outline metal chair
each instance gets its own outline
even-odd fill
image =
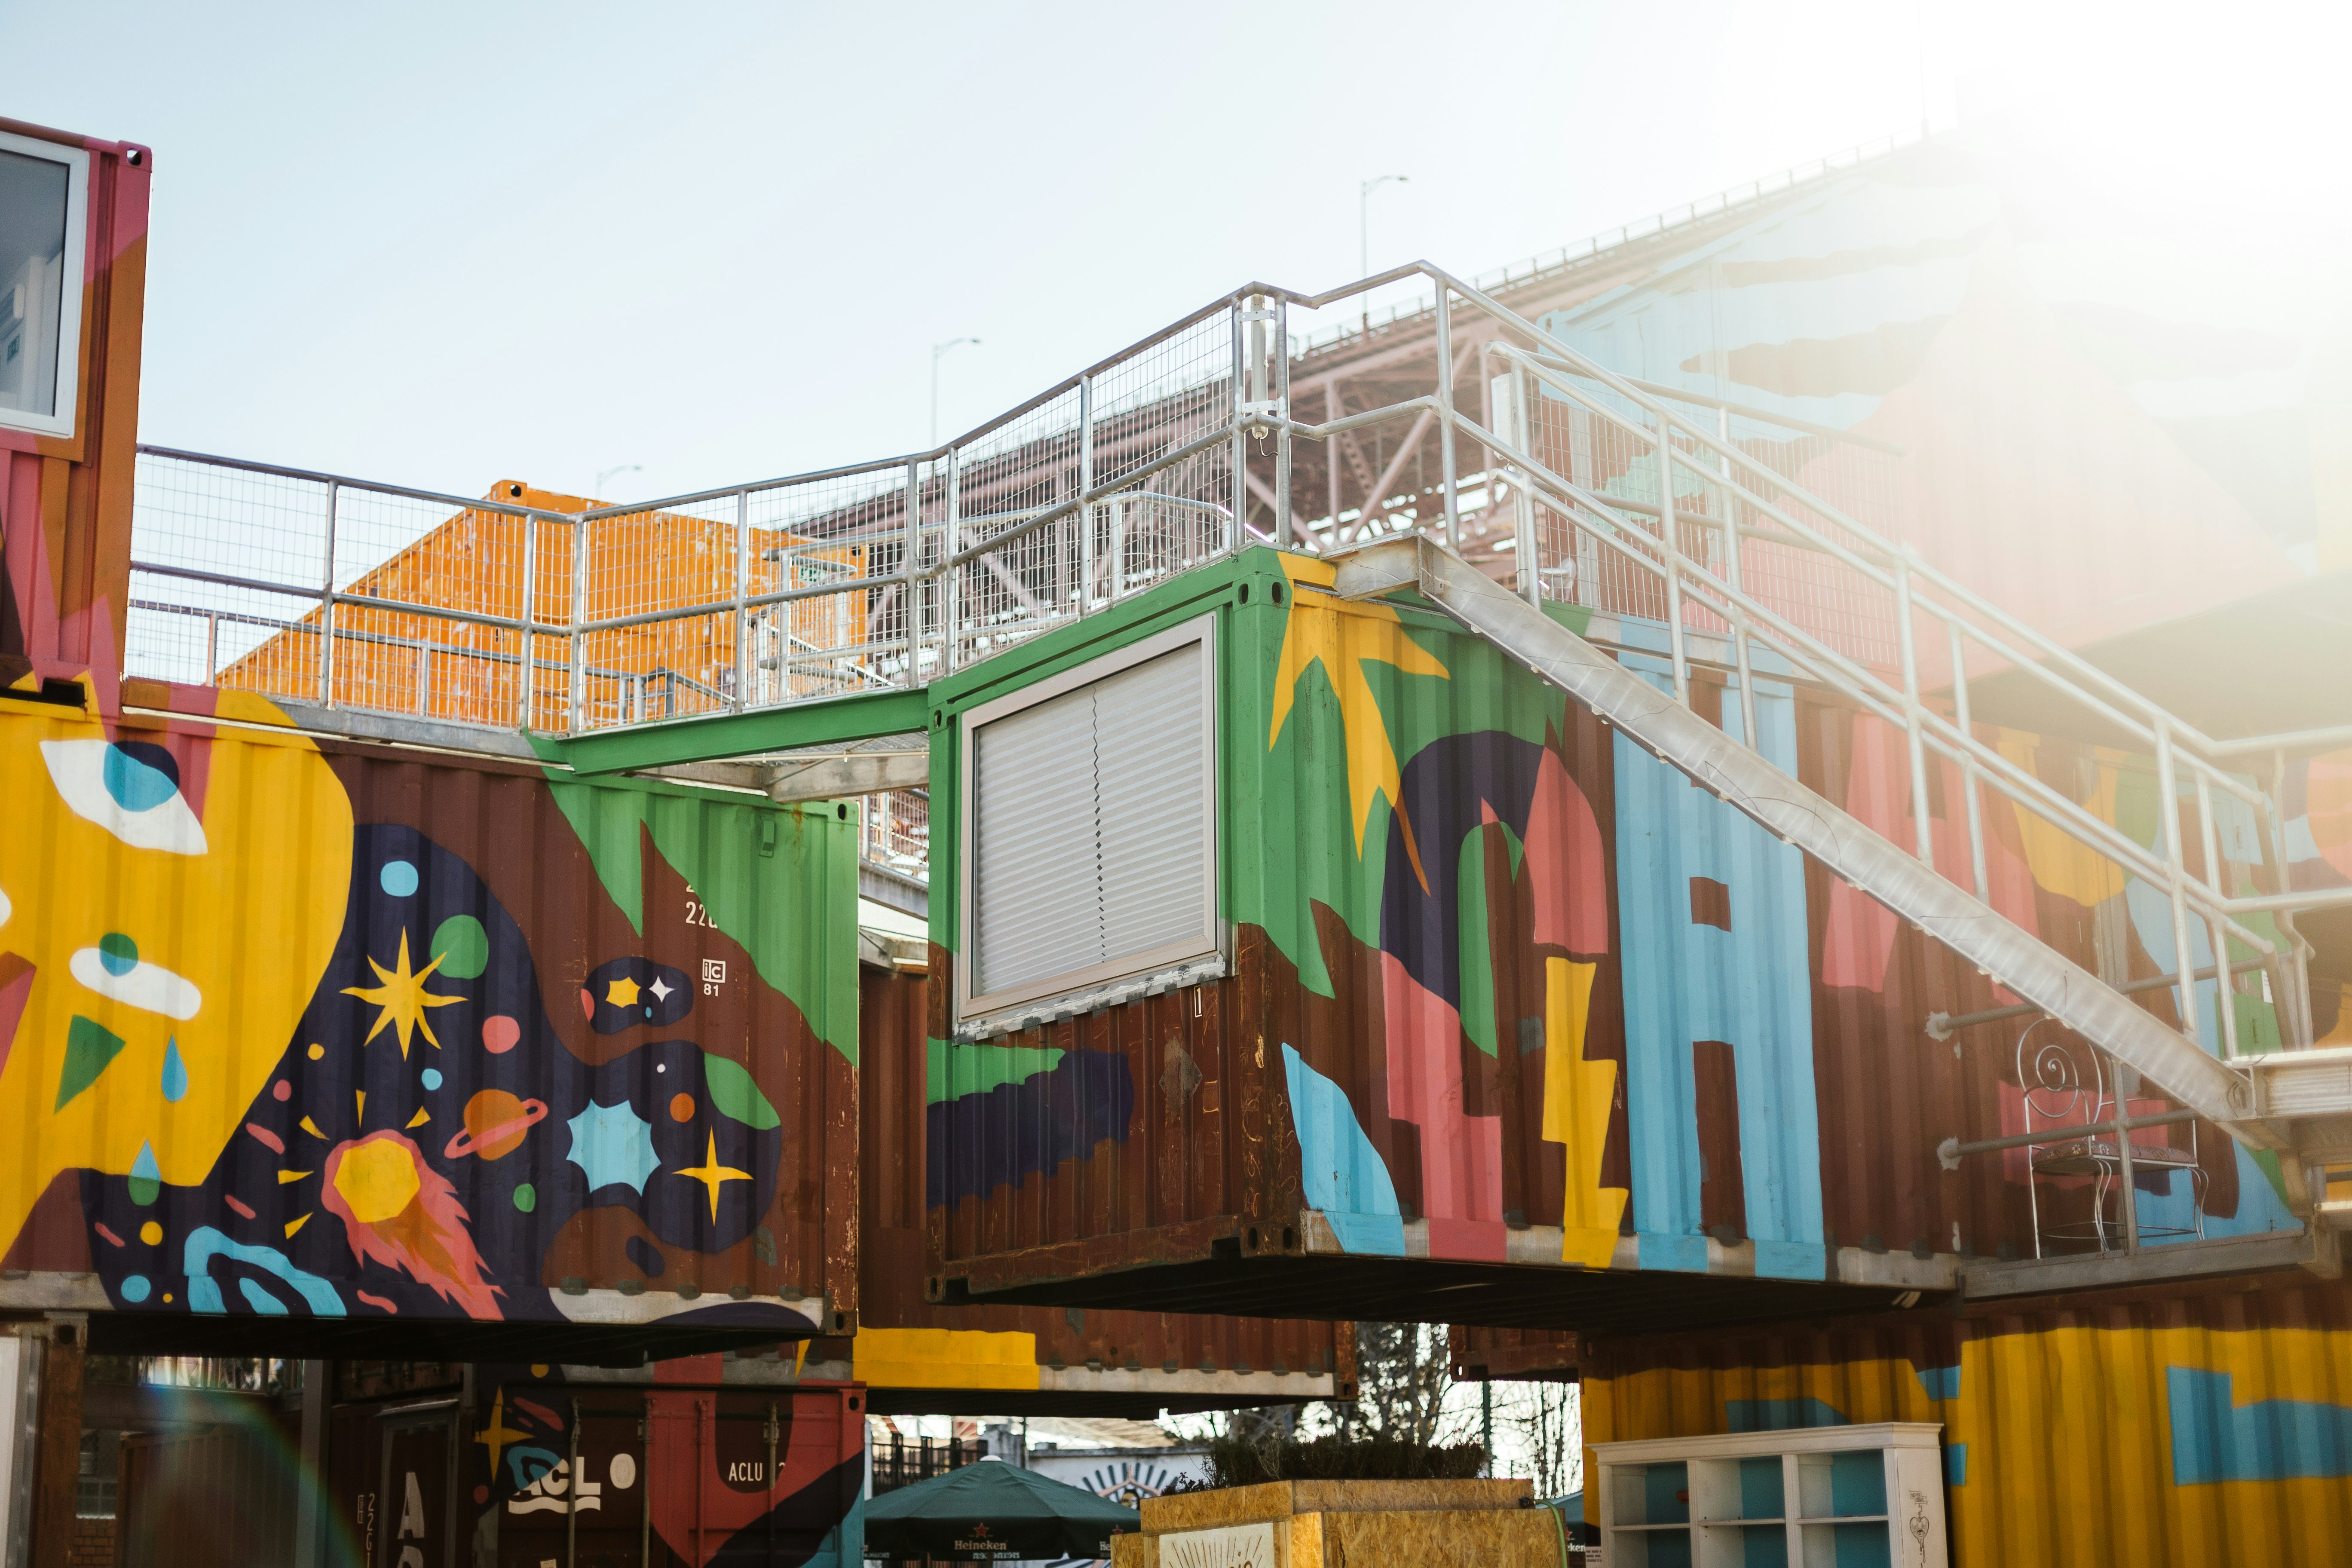
[[[2117,1130],[2113,1123],[2128,1118],[2131,1084],[2110,1081],[2121,1074],[2102,1052],[2086,1047],[2092,1061],[2087,1083],[2074,1050],[2053,1039],[2029,1054],[2029,1039],[2046,1016],[2021,1032],[2016,1048],[2017,1080],[2022,1092],[2027,1134],[2047,1130],[2052,1140],[2025,1145],[2037,1258],[2045,1256],[2044,1242],[2094,1242],[2102,1255],[2157,1237],[2194,1235],[2201,1240],[2209,1177],[2200,1165],[2197,1122],[2189,1121],[2189,1145],[2184,1150],[2158,1141],[2167,1129]],[[2133,1204],[2134,1179],[2142,1172],[2189,1173],[2192,1222],[2186,1226],[2148,1226],[2138,1223],[2136,1205],[2127,1216],[2123,1206]],[[2038,1194],[2042,1177],[2090,1177],[2093,1204],[2089,1219],[2043,1224]],[[2111,1218],[2109,1198],[2121,1191]]]

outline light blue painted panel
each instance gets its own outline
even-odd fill
[[[1802,855],[1616,733],[1614,740],[1619,918],[1622,942],[1633,1214],[1644,1267],[1705,1268],[1693,1042],[1727,1041],[1736,1060],[1747,1229],[1758,1245],[1758,1273],[1780,1278],[1822,1279],[1826,1271],[1812,1057],[1810,962]],[[1759,680],[1756,702],[1767,757],[1795,773],[1795,703],[1788,685]],[[1703,876],[1727,888],[1732,930],[1693,924],[1689,882]],[[1629,654],[1624,664],[1664,689],[1671,684],[1661,661]],[[1737,735],[1740,723],[1736,689],[1724,702],[1727,727]]]
[[[1388,1169],[1359,1122],[1341,1088],[1304,1062],[1297,1050],[1286,1042],[1282,1049],[1294,1129],[1299,1142],[1302,1179],[1308,1205],[1323,1213],[1340,1246],[1348,1252],[1402,1256],[1404,1252],[1402,1212]]]

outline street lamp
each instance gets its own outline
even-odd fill
[[[1392,173],[1362,182],[1360,188],[1360,277],[1366,277],[1370,274],[1368,215],[1369,196],[1379,186],[1390,182],[1409,183],[1409,176]],[[1369,332],[1369,294],[1364,298],[1363,328]]]
[[[626,464],[614,466],[600,471],[596,476],[593,488],[594,498],[601,501],[605,499],[604,494],[606,481],[615,475],[626,472],[643,472],[642,465]]]
[[[935,449],[938,444],[939,364],[943,355],[954,347],[968,343],[977,346],[982,341],[975,337],[960,337],[935,343],[932,348],[930,395],[930,444]]]

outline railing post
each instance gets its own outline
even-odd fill
[[[1760,756],[1763,752],[1754,691],[1754,679],[1746,611],[1735,602],[1729,608],[1737,673],[1740,687],[1740,709],[1745,743]],[[1726,581],[1736,600],[1744,596],[1737,498],[1729,491],[1729,458],[1718,453],[1717,471],[1725,483],[1721,490],[1724,510],[1721,531],[1726,546]],[[1729,410],[1717,408],[1717,437],[1726,446],[1729,444]]]
[[[204,685],[212,686],[215,680],[217,669],[217,613],[208,612],[206,616],[205,651]]]
[[[1916,648],[1913,603],[1907,558],[1898,553],[1894,563],[1897,626],[1915,831],[1915,852],[1924,865],[1934,866],[1933,842]]]
[[[1511,485],[1514,510],[1515,591],[1530,604],[1541,607],[1531,482],[1527,475],[1507,466],[1504,471]],[[1528,380],[1523,369],[1515,363],[1512,369],[1488,381],[1488,411],[1494,435],[1513,447],[1524,450],[1528,445],[1527,408]],[[1489,452],[1490,494],[1494,462],[1504,458],[1501,453]]]
[[[1990,902],[1977,763],[1972,751],[1964,747],[1961,752],[1960,765],[1963,787],[1966,793],[1965,811],[1974,890],[1979,901]],[[1952,668],[1956,726],[1963,735],[1973,739],[1969,687],[1965,666],[1964,640],[1957,616],[1947,623]]]
[[[2209,937],[2214,957],[2222,1059],[2234,1059],[2240,1052],[2234,1002],[2236,992],[2235,978],[2228,953],[2228,942],[2222,918],[2209,906],[2207,920]],[[2228,896],[2221,882],[2218,833],[2209,777],[2201,767],[2195,777],[2200,815],[2205,884],[2217,899]]]
[[[746,603],[750,573],[750,532],[748,523],[748,488],[737,490],[732,612],[735,679],[732,708],[740,713],[748,707],[752,664],[749,650],[749,625]]]
[[[518,730],[529,731],[533,717],[536,668],[535,603],[538,531],[541,521],[535,513],[525,513],[520,520],[524,530],[520,594],[520,669],[515,722]]]
[[[1089,499],[1095,488],[1092,433],[1092,375],[1081,374],[1078,384],[1079,416],[1079,587],[1076,614],[1084,617],[1093,588],[1095,557],[1092,502]]]
[[[1273,339],[1277,359],[1275,396],[1279,422],[1276,437],[1276,523],[1272,531],[1274,538],[1286,544],[1297,542],[1291,497],[1292,469],[1292,441],[1289,414],[1290,360],[1286,317],[1287,297],[1276,298]]]
[[[419,637],[417,651],[416,674],[417,691],[415,711],[420,716],[429,715],[429,704],[432,639],[428,631]]]
[[[912,689],[922,685],[919,668],[919,610],[917,599],[917,571],[920,544],[920,461],[913,460],[907,465],[905,542],[899,576],[906,626],[906,668],[903,685]]]
[[[1458,552],[1460,546],[1460,520],[1456,482],[1457,466],[1454,425],[1454,376],[1450,310],[1450,288],[1441,281],[1437,286],[1434,318],[1437,363],[1437,396],[1443,411],[1439,418],[1444,517],[1446,544]]]
[[[2264,963],[2273,1005],[2281,1021],[2287,1048],[2308,1049],[2315,1037],[2310,1010],[2305,943],[2291,912],[2282,911],[2276,917],[2277,928],[2285,940]],[[2276,868],[2274,891],[2282,895],[2292,891],[2292,875],[2284,835],[2284,818],[2278,804],[2284,801],[2287,763],[2284,748],[2273,749],[2271,780],[2268,796],[2272,807],[2265,812],[2271,861]]]
[[[2139,1250],[2140,1239],[2136,1201],[2136,1161],[2130,1140],[2130,1106],[2121,1080],[2123,1068],[2112,1057],[2106,1058],[2106,1080],[2114,1086],[2112,1131],[2117,1143],[2118,1181],[2122,1190],[2120,1203],[2124,1230],[2124,1251],[2127,1256]],[[2101,1247],[2105,1250],[2103,1215],[2100,1220]]]
[[[1246,440],[1243,414],[1246,387],[1244,315],[1247,307],[1244,300],[1236,296],[1232,304],[1232,425],[1230,444],[1231,479],[1231,511],[1225,553],[1238,554],[1242,547],[1247,497]]]
[[[320,636],[319,685],[319,702],[321,707],[333,707],[335,620],[334,565],[338,527],[339,484],[331,479],[328,482],[320,596]]]
[[[1683,613],[1682,586],[1680,581],[1682,559],[1673,493],[1673,461],[1671,448],[1671,426],[1662,409],[1654,413],[1658,477],[1661,487],[1659,501],[1660,534],[1665,578],[1667,634],[1675,701],[1687,709],[1690,705],[1689,676]]]
[[[938,667],[944,676],[957,668],[957,648],[960,628],[961,605],[960,583],[963,568],[954,563],[961,547],[960,499],[960,453],[952,446],[947,452],[945,519],[941,562],[941,650]],[[1116,594],[1116,572],[1114,568],[1114,598]]]
[[[1340,457],[1338,447],[1339,437],[1327,437],[1323,444],[1327,475],[1328,542],[1327,548],[1334,548],[1342,542],[1339,525],[1340,496]],[[1325,423],[1336,421],[1339,416],[1340,405],[1335,377],[1327,376],[1323,383]]]
[[[567,733],[579,734],[583,727],[587,676],[585,624],[588,613],[591,522],[583,516],[573,519],[573,552],[570,612],[569,686],[567,703]]]
[[[2179,1016],[2184,1032],[2192,1042],[2201,1040],[2195,1002],[2194,963],[2189,925],[2183,850],[2177,792],[2177,774],[2169,717],[2159,712],[2151,720],[2158,779],[2160,824],[2172,912],[2178,976]]]
[[[1110,604],[1115,605],[1120,602],[1126,550],[1126,533],[1124,521],[1124,503],[1115,495],[1108,503],[1111,562],[1108,597]]]

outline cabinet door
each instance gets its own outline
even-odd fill
[[[445,1414],[427,1423],[387,1425],[383,1432],[382,1481],[375,1507],[375,1568],[460,1568],[455,1557],[451,1468],[454,1450],[449,1419]]]

